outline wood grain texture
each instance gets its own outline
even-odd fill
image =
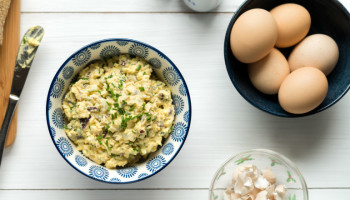
[[[198,199],[204,200],[208,199],[208,190],[146,190],[141,191],[131,190],[88,190],[70,191],[54,190],[32,191],[20,191],[16,190],[14,191],[0,191],[1,197],[5,199],[24,199],[29,200],[44,199],[57,200],[67,199],[84,200],[114,200],[118,199],[137,200],[153,200],[157,199],[176,200],[200,200]],[[346,199],[350,196],[350,190],[338,189],[331,189],[327,190],[317,189],[310,189],[309,192],[309,199],[314,200],[323,200]]]
[[[130,12],[194,12],[186,6],[183,0],[118,0],[104,0],[102,4],[100,1],[94,0],[77,0],[73,1],[69,0],[52,0],[48,1],[34,0],[27,0],[23,2],[23,6],[22,11],[25,12],[121,12],[125,13]],[[211,12],[231,12],[235,11],[238,7],[245,0],[224,0],[221,5]]]
[[[7,19],[5,24],[4,33],[4,39],[3,44],[0,48],[0,124],[1,126],[6,111],[10,92],[12,83],[12,79],[14,71],[16,58],[19,44],[20,22],[20,0],[12,0],[10,8]],[[15,112],[11,123],[7,137],[5,146],[7,147],[11,145],[14,141],[16,137],[17,123],[17,112]]]
[[[52,0],[48,1],[34,0],[27,0],[23,2],[22,11],[25,12],[121,12],[125,13],[130,12],[194,12],[187,7],[183,2],[183,0],[115,0],[104,0],[102,4],[101,1],[95,0]],[[210,12],[235,12],[239,7],[245,0],[224,0],[216,9]],[[350,0],[339,0],[343,5],[348,8],[350,7]]]
[[[17,141],[12,147],[5,150],[0,173],[0,188],[5,189],[120,189],[131,188],[135,189],[150,188],[208,188],[216,170],[226,159],[241,151],[254,148],[268,148],[284,154],[296,163],[306,178],[309,187],[320,188],[350,187],[348,179],[350,175],[350,136],[349,132],[350,104],[350,96],[346,95],[342,100],[329,109],[314,116],[297,119],[287,119],[275,117],[259,111],[244,100],[235,89],[230,81],[226,71],[223,56],[223,43],[225,31],[232,14],[109,14],[89,13],[81,14],[40,13],[36,14],[22,14],[21,33],[34,24],[41,24],[45,29],[46,35],[38,51],[24,89],[20,103]],[[189,135],[182,150],[173,162],[156,176],[139,183],[123,185],[111,185],[94,181],[78,173],[61,158],[51,140],[46,123],[45,108],[48,89],[56,71],[71,54],[83,46],[94,41],[112,37],[125,37],[139,40],[151,44],[166,54],[177,66],[185,78],[191,94],[193,109],[192,123]]]

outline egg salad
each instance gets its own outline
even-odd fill
[[[79,73],[78,80],[71,85],[63,101],[63,109],[67,120],[67,124],[64,128],[67,135],[77,146],[78,150],[96,163],[104,165],[108,168],[115,168],[122,167],[133,164],[141,160],[146,159],[149,154],[156,151],[158,147],[162,145],[162,140],[168,137],[172,130],[175,114],[174,106],[172,103],[171,90],[166,84],[156,78],[152,73],[152,67],[143,59],[139,57],[132,57],[129,55],[121,55],[114,57],[96,61],[90,64]]]

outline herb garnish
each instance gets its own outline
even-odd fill
[[[144,87],[139,87],[140,92],[141,91],[145,91]]]
[[[103,137],[102,135],[98,136],[96,138],[98,141],[101,146],[102,144],[102,142],[101,141]]]
[[[138,68],[135,70],[139,71],[141,69],[141,65],[138,65]]]
[[[129,111],[133,111],[135,108],[135,103],[131,105]]]
[[[118,87],[121,91],[123,88],[123,80],[120,80]]]
[[[106,140],[106,145],[109,151],[111,151],[111,148],[108,143],[108,140]]]

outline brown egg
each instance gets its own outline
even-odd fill
[[[283,80],[287,77],[290,72],[289,66],[287,61],[283,54],[278,50],[274,48],[267,56],[257,62],[248,65],[248,71],[249,77],[252,83],[259,91],[263,93],[272,95],[273,94],[277,94],[281,84]]]
[[[326,77],[323,72],[313,67],[304,67],[296,70],[286,77],[281,86],[279,90],[278,96],[279,102],[283,109],[290,113],[297,114],[302,114],[310,111],[314,109],[322,103],[325,98],[327,94],[328,88],[328,82]]]
[[[290,47],[296,44],[302,40],[306,36],[310,29],[311,25],[311,17],[308,11],[302,6],[297,4],[291,3],[287,3],[276,7],[270,11],[275,20],[277,24],[278,32],[278,38],[276,44],[277,47],[283,48]]]
[[[257,61],[261,59],[267,55],[271,51],[275,44],[277,39],[277,26],[275,21],[270,12],[263,9],[257,9],[259,8],[249,10],[244,13],[238,18],[233,26],[230,37],[230,43],[232,51],[234,55],[240,62],[247,63],[252,63]]]
[[[309,36],[306,38],[294,48],[288,59],[291,71],[293,71],[299,68],[307,66],[314,67],[320,69],[326,75],[330,74],[336,65],[338,61],[339,55],[339,50],[336,42],[330,37],[326,35],[322,34],[315,34]]]

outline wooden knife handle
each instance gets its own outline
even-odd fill
[[[20,35],[20,0],[12,0],[11,4],[6,21],[4,29],[4,37],[2,46],[0,46],[0,124],[1,126],[4,117],[9,99],[10,90],[11,90],[12,81],[17,53],[19,45]],[[7,137],[5,146],[7,147],[11,145],[14,141],[16,137],[17,121],[17,111],[13,116],[12,120]]]

